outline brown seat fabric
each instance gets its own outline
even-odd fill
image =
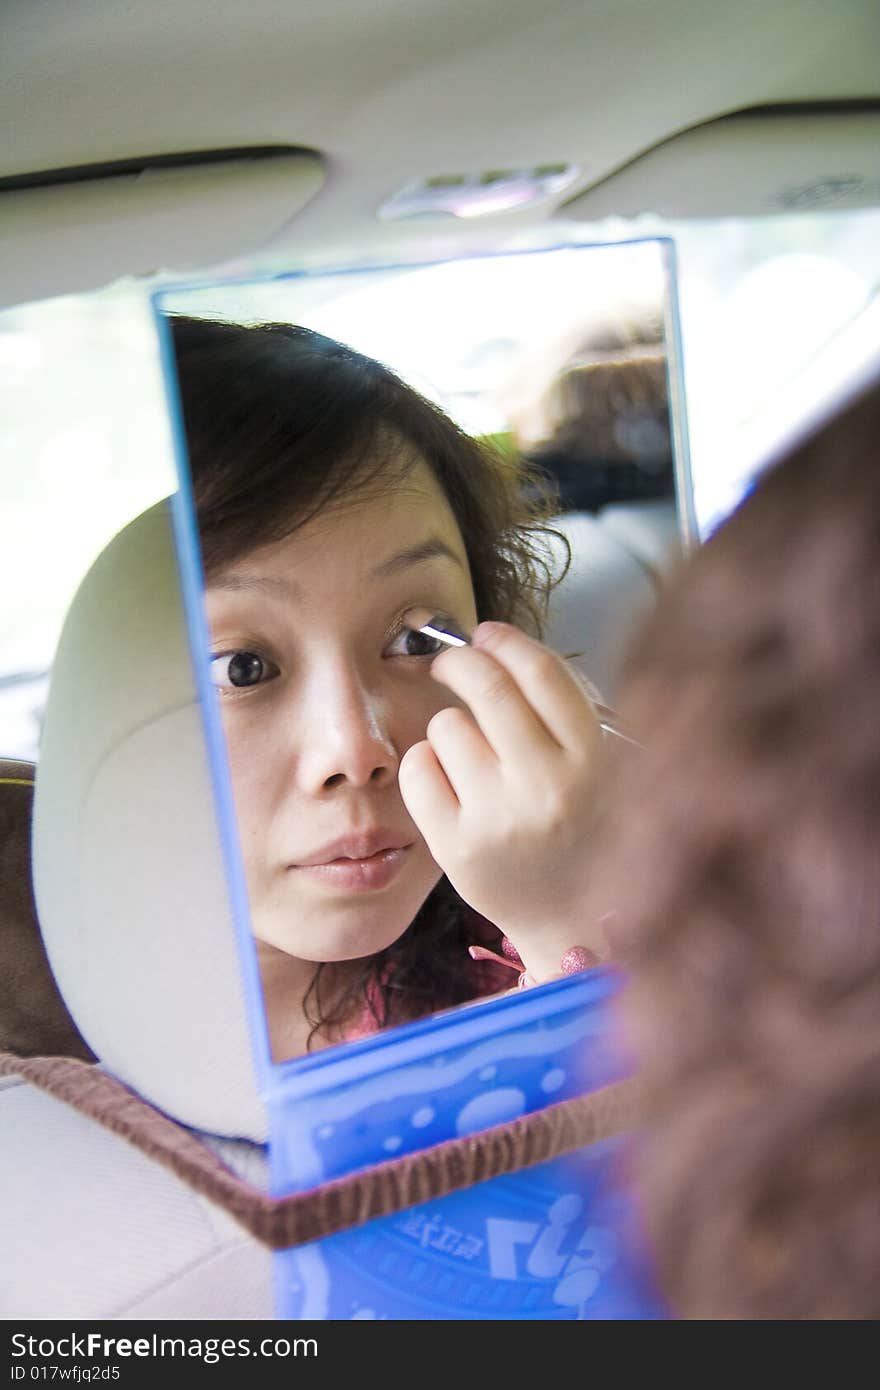
[[[29,762],[0,759],[0,1049],[26,1058],[45,1054],[95,1061],[94,1056],[80,1034],[67,1009],[55,983],[39,930],[31,879],[31,827],[35,766]]]
[[[116,1133],[174,1173],[196,1191],[227,1211],[259,1242],[277,1250],[303,1244],[440,1197],[623,1134],[634,1127],[638,1110],[638,1082],[634,1079],[620,1081],[589,1094],[547,1106],[541,1111],[418,1151],[286,1197],[271,1197],[235,1175],[196,1134],[164,1115],[99,1068],[66,1059],[47,1057],[24,1060],[0,1054],[0,1077],[15,1073]]]

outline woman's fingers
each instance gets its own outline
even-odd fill
[[[461,804],[468,804],[478,798],[481,803],[487,798],[497,795],[501,786],[502,771],[498,757],[469,712],[458,707],[450,707],[440,711],[432,717],[427,727],[426,738],[444,771],[449,784]]]
[[[598,721],[582,684],[557,654],[508,624],[484,623],[476,629],[472,646],[443,652],[432,664],[432,674],[456,693],[468,706],[491,747],[500,759],[515,758],[528,751],[549,751],[552,744],[570,751],[582,751],[585,744],[598,746],[600,735]]]
[[[498,760],[512,765],[525,756],[548,756],[557,751],[555,741],[520,689],[513,675],[490,655],[473,647],[446,651],[432,663],[431,675],[450,689],[467,708],[474,731]],[[445,732],[444,722],[435,716],[436,726],[429,728],[428,737],[434,745],[434,731]]]
[[[434,750],[426,740],[411,746],[403,756],[399,767],[398,778],[401,795],[408,812],[422,833],[432,855],[443,868],[447,846],[455,842],[460,811],[459,801]]]
[[[510,935],[534,979],[551,978],[558,970],[562,953],[582,938],[579,911],[585,871],[584,839],[594,810],[596,761],[594,755],[602,739],[589,696],[562,660],[514,628],[495,623],[477,629],[474,645],[444,652],[433,662],[432,671],[464,705],[440,710],[428,724],[425,740],[412,746],[402,758],[399,773],[401,796],[431,853],[464,900]]]
[[[557,743],[563,748],[572,750],[582,748],[585,736],[599,744],[601,737],[597,719],[583,681],[563,658],[512,625],[499,623],[484,623],[476,629],[473,640],[476,649],[487,652],[513,675],[526,698],[539,715]]]

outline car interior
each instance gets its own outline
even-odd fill
[[[0,1082],[4,1115],[0,1175],[16,1277],[0,1290],[4,1318],[663,1317],[629,1266],[583,1244],[561,1274],[535,1234],[527,1266],[493,1254],[479,1290],[479,1254],[459,1214],[430,1239],[451,1268],[418,1302],[357,1285],[389,1228],[430,1255],[422,1217],[469,1180],[440,1177],[421,1208],[418,1181],[395,1171],[379,1194],[358,1187],[359,1217],[303,1214],[265,1153],[273,1122],[253,1053],[252,976],[242,984],[238,918],[215,748],[205,744],[180,583],[179,441],[173,416],[173,367],[162,344],[161,315],[182,310],[245,321],[278,318],[315,327],[387,362],[471,431],[526,459],[554,492],[554,527],[567,543],[567,569],[552,595],[544,636],[613,707],[627,648],[671,572],[735,507],[760,471],[880,365],[880,11],[874,0],[734,6],[685,0],[556,0],[540,9],[524,0],[376,0],[368,9],[352,0],[154,0],[148,5],[7,0],[0,23],[0,362],[4,609],[0,645]],[[299,1137],[286,1154],[299,1193],[386,1162],[392,1150],[367,1146],[335,1167],[318,1140]],[[282,1080],[326,1128],[319,1072],[339,1096],[353,1085],[344,1060]],[[565,1222],[611,1229],[599,1196],[590,1215],[568,1194]],[[567,1099],[617,1079],[602,1051]],[[414,1253],[388,1264],[384,1290],[419,1280]],[[523,1142],[553,1160],[576,1145],[531,1129]],[[320,1253],[326,1248],[347,1270],[334,1303]],[[536,1125],[550,1092],[522,1081]],[[187,1149],[189,1131],[211,1134],[210,1156]],[[428,1036],[407,1066],[430,1066]],[[597,1139],[626,1128],[616,1112]],[[267,1191],[289,1203],[266,1216]]]

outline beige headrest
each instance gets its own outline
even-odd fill
[[[33,836],[34,885],[40,925],[55,978],[78,1028],[105,1067],[162,1109],[188,1125],[223,1135],[265,1140],[268,1124],[258,1089],[211,785],[211,777],[186,634],[168,502],[143,514],[117,536],[94,564],[71,605],[53,667],[36,783]]]

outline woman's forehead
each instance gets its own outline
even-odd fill
[[[389,491],[370,491],[331,505],[283,539],[262,546],[232,561],[212,578],[210,588],[232,590],[285,588],[291,592],[319,583],[329,588],[335,580],[384,585],[417,566],[436,561],[458,569],[469,582],[469,568],[463,540],[449,503],[427,464],[419,462]]]

